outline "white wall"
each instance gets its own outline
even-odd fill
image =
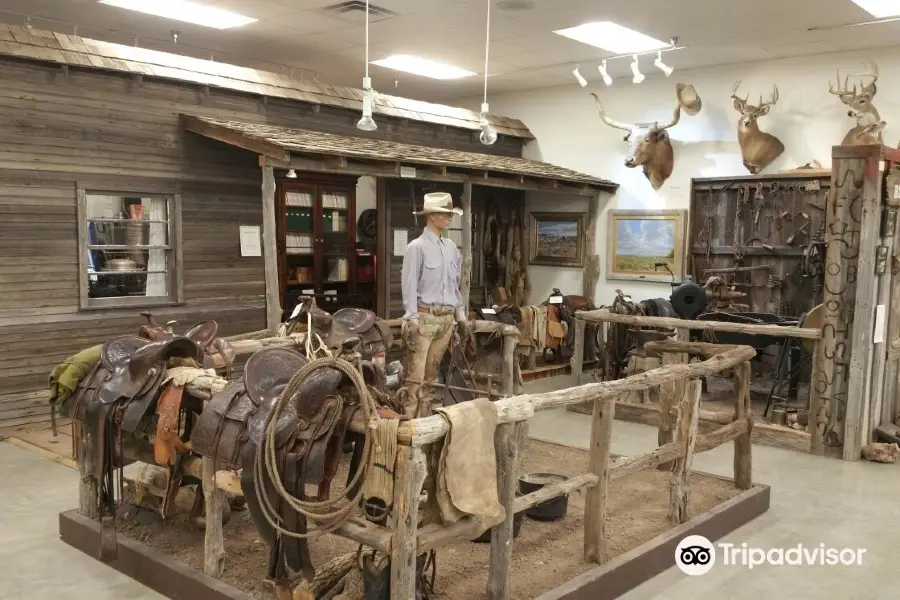
[[[796,168],[814,159],[830,168],[831,146],[839,144],[847,130],[855,124],[838,98],[828,93],[829,78],[834,81],[836,71],[858,73],[863,71],[862,60],[877,60],[881,75],[874,103],[888,124],[883,134],[886,145],[896,146],[900,133],[900,47],[739,65],[708,69],[675,72],[667,79],[646,60],[642,67],[647,79],[637,86],[628,79],[617,79],[608,89],[595,71],[582,64],[581,71],[591,83],[583,89],[573,79],[571,85],[527,92],[489,96],[491,112],[521,119],[538,139],[526,146],[525,156],[609,179],[621,185],[617,195],[604,206],[598,221],[597,246],[604,253],[607,227],[606,211],[613,208],[632,209],[688,208],[691,178],[748,174],[743,166],[736,135],[738,115],[730,98],[733,84],[740,78],[742,97],[749,92],[752,104],[771,93],[773,83],[779,85],[780,99],[767,116],[760,119],[760,128],[780,138],[787,150],[765,172]],[[675,171],[659,191],[654,191],[639,168],[629,170],[623,165],[628,146],[623,140],[624,132],[608,127],[599,120],[590,90],[598,94],[608,114],[616,120],[634,122],[670,119],[675,105],[675,83],[693,83],[704,104],[700,113],[692,117],[683,114],[680,123],[669,131],[675,152]],[[669,295],[669,284],[631,282],[605,279],[606,257],[600,254],[601,273],[596,302],[609,305],[617,288],[633,295],[635,300]],[[554,286],[566,290],[573,276],[566,269],[533,275],[534,297]],[[453,104],[476,108],[481,99],[470,99]],[[666,61],[677,68],[677,51]]]

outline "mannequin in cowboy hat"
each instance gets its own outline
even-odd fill
[[[421,384],[436,381],[440,363],[458,326],[462,338],[469,339],[467,315],[459,288],[461,280],[461,254],[453,241],[441,234],[450,227],[454,215],[463,215],[463,210],[452,206],[452,197],[446,192],[425,193],[423,210],[413,214],[426,216],[427,224],[422,234],[408,244],[404,257],[401,276],[402,296],[405,312],[403,319],[403,338],[407,348],[407,366],[408,394],[404,411],[409,418],[431,415],[431,404],[439,396],[431,386]]]

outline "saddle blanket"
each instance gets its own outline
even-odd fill
[[[444,442],[440,458],[436,486],[436,498],[441,511],[442,520],[446,524],[454,523],[467,514],[492,525],[505,518],[505,510],[499,499],[497,487],[496,462],[494,439],[497,423],[497,414],[494,405],[484,397],[476,400],[434,410],[448,422],[450,429]]]
[[[62,363],[56,366],[52,371],[49,377],[50,396],[49,400],[51,405],[58,405],[71,395],[82,380],[89,375],[94,366],[100,359],[102,343],[81,351],[69,357]]]

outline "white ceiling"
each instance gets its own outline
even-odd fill
[[[665,54],[664,62],[681,69],[895,45],[900,31],[900,21],[856,28],[809,32],[808,28],[868,20],[872,17],[848,0],[552,0],[534,0],[534,8],[523,11],[505,11],[492,6],[489,91],[500,92],[574,83],[571,71],[578,62],[587,78],[599,79],[594,66],[608,53],[551,32],[592,20],[611,20],[665,41],[676,35],[684,49]],[[347,19],[324,13],[322,8],[340,0],[200,0],[259,19],[256,23],[229,30],[218,30],[146,15],[101,4],[94,0],[0,0],[0,20],[21,25],[28,14],[34,27],[72,33],[76,24],[78,35],[115,42],[139,46],[282,72],[293,66],[295,77],[318,75],[318,81],[360,87],[365,54],[363,14]],[[370,0],[373,5],[395,11],[398,15],[370,24],[370,61],[397,53],[413,54],[450,63],[480,74],[484,72],[485,0]],[[376,91],[437,102],[481,94],[481,76],[449,81],[440,81],[399,73],[373,65],[369,68]],[[631,76],[628,59],[619,59],[609,64],[611,76]],[[652,57],[643,58],[643,72],[653,74]],[[171,44],[171,30],[179,30],[179,44]]]

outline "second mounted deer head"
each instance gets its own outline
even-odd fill
[[[842,103],[849,107],[848,115],[856,120],[856,126],[849,130],[840,145],[858,145],[883,144],[882,131],[886,125],[885,121],[881,120],[879,112],[872,102],[877,90],[878,68],[873,62],[868,72],[861,74],[861,77],[872,77],[871,82],[865,85],[860,81],[861,90],[857,93],[857,88],[854,82],[852,90],[848,88],[849,74],[845,79],[842,87],[840,80],[840,74],[838,70],[836,83],[837,89],[829,81],[829,93],[838,96]]]
[[[767,102],[763,102],[762,95],[758,105],[751,105],[747,103],[749,95],[742,99],[736,95],[741,82],[739,80],[734,86],[731,97],[734,101],[734,107],[741,115],[738,124],[738,139],[745,168],[752,174],[758,173],[782,154],[784,150],[784,146],[780,140],[774,136],[760,130],[757,122],[758,118],[767,114],[772,106],[776,104],[779,97],[777,86],[773,86],[773,93],[771,99]]]

